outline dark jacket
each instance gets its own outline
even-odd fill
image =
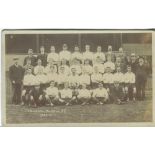
[[[42,62],[42,65],[45,67],[47,64],[47,54],[46,53],[44,54],[39,54],[37,57],[37,61],[39,58]]]
[[[28,59],[32,60],[31,61],[31,65],[33,66],[36,66],[36,58],[37,57],[33,56],[32,57],[26,56],[24,60],[24,62],[23,66],[25,66]]]
[[[145,82],[147,79],[147,67],[144,65],[140,66],[138,63],[136,70],[136,81],[143,82]]]
[[[14,81],[16,82],[14,83],[22,83],[23,78],[24,74],[24,70],[19,64],[17,68],[15,65],[11,65],[13,66],[10,66],[9,71],[9,75],[11,82]]]

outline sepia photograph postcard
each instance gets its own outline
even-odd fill
[[[2,126],[53,126],[72,126],[87,126],[91,127],[96,126],[124,126],[155,126],[155,119],[154,114],[155,112],[154,93],[155,55],[155,33],[153,29],[129,30],[125,30],[79,29],[25,30],[15,30],[10,29],[2,31],[2,48],[1,52],[2,58],[2,79],[1,83],[2,97]]]

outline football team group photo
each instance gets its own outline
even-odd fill
[[[72,33],[66,30],[66,33],[57,32],[59,33],[24,33],[10,33],[5,34],[5,70],[6,74],[5,78],[6,90],[6,121],[8,124],[43,123],[93,123],[116,122],[152,122],[152,33],[136,33],[118,32],[114,33],[96,32],[91,32],[80,31],[76,33]]]

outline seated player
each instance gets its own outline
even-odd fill
[[[79,81],[80,87],[84,84],[86,84],[86,87],[89,88],[90,88],[91,81],[90,76],[86,71],[84,68],[83,71],[79,78]]]
[[[27,74],[27,71],[30,67],[32,71],[32,73],[34,68],[31,64],[31,59],[27,59],[26,61],[26,65],[22,68],[24,68],[24,73]]]
[[[58,71],[60,70],[60,67],[64,67],[64,72],[66,75],[70,75],[70,69],[68,65],[67,64],[67,60],[63,59],[61,61],[61,65],[59,66]]]
[[[113,85],[114,76],[111,72],[111,67],[107,67],[106,69],[106,73],[103,74],[103,82],[106,89],[107,87],[108,93]]]
[[[41,103],[42,102],[47,102],[47,105],[53,106],[57,104],[59,99],[59,91],[57,87],[55,87],[55,82],[53,81],[51,81],[50,86],[47,88],[46,89],[44,92],[44,94],[40,95],[39,99]]]
[[[99,73],[99,70],[97,66],[95,66],[94,69],[94,71],[92,75],[91,74],[91,78],[92,88],[95,89],[98,87],[98,83],[102,82],[102,75],[103,74]]]
[[[103,105],[105,103],[108,101],[108,93],[106,89],[104,88],[102,83],[99,83],[98,86],[99,87],[93,90],[92,98],[94,103]]]
[[[34,74],[37,75],[39,70],[40,73],[40,71],[44,73],[44,66],[42,66],[42,61],[39,59],[38,58],[37,64],[38,65],[34,67]]]
[[[125,93],[127,100],[127,101],[131,100],[135,101],[136,94],[135,79],[135,75],[131,70],[131,66],[127,66],[127,71],[124,76],[125,88]]]
[[[67,106],[71,105],[72,103],[75,99],[75,97],[73,97],[72,91],[73,90],[69,88],[69,84],[70,83],[66,82],[64,84],[64,89],[60,90],[59,96],[60,94],[59,100],[60,102],[65,104]]]
[[[92,92],[91,91],[87,89],[87,86],[84,82],[82,85],[82,89],[80,89],[79,88],[77,97],[78,103],[80,103],[82,105],[89,104],[91,98],[91,94]]]
[[[92,64],[93,58],[93,54],[90,50],[90,45],[86,44],[88,45],[85,45],[85,52],[83,52],[83,60],[84,62],[87,58],[90,62],[91,61]]]
[[[76,59],[80,61],[81,64],[83,59],[82,53],[79,51],[79,47],[77,46],[75,46],[74,49],[74,51],[71,55],[71,61],[74,61]]]
[[[70,67],[70,73],[73,67],[74,68],[75,68],[78,75],[80,75],[82,72],[82,68],[80,62],[81,61],[75,58],[76,59],[72,60],[72,65]]]
[[[52,45],[50,48],[50,52],[47,57],[47,63],[53,62],[53,64],[58,64],[59,60],[59,55],[60,54],[56,53],[55,48],[56,47]]]
[[[35,108],[37,105],[34,100],[34,87],[35,85],[39,85],[39,83],[36,79],[34,75],[32,74],[32,70],[30,67],[27,71],[27,73],[28,74],[24,75],[23,84],[22,99],[22,105],[29,105],[29,106],[33,105]]]
[[[112,61],[111,55],[107,55],[107,62],[104,63],[104,69],[106,70],[107,67],[110,67],[111,68],[111,72],[114,72],[115,68],[115,65]]]
[[[82,67],[82,73],[84,69],[86,73],[86,74],[91,75],[93,72],[93,68],[90,64],[89,58],[88,60],[87,58],[84,62],[84,65]]]
[[[58,87],[59,89],[63,89],[64,87],[64,83],[68,81],[68,76],[69,78],[68,74],[65,74],[65,70],[64,66],[60,66],[59,69],[59,73],[57,77],[57,81]]]
[[[96,67],[98,68],[99,73],[103,74],[104,72],[104,66],[101,62],[100,58],[98,57],[97,56],[96,61],[93,65],[93,68]]]
[[[110,95],[110,99],[112,103],[115,102],[117,104],[123,104],[124,102],[124,91],[122,87],[119,82],[121,82],[115,79],[114,81],[114,85],[112,89],[111,90]]]
[[[101,46],[97,46],[97,50],[95,54],[94,52],[93,58],[94,56],[94,60],[93,64],[96,63],[96,59],[98,63],[98,61],[97,59],[101,60],[100,61],[100,64],[103,64],[105,61],[105,55],[103,51],[102,53],[102,47]]]
[[[69,50],[68,52],[68,48],[67,44],[63,44],[63,47],[61,48],[63,48],[61,52],[60,50],[59,57],[59,58],[61,62],[63,58],[64,59],[69,62],[71,58],[71,54]]]
[[[47,74],[51,73],[51,69],[53,72],[53,66],[54,68],[54,72],[57,72],[57,65],[55,65],[53,61],[50,61],[47,65],[44,70],[44,73]]]
[[[38,56],[37,57],[37,61],[39,58],[42,62],[42,65],[45,67],[47,64],[47,53],[46,55],[44,46],[41,46],[40,48],[40,52]]]

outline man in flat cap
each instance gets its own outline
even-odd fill
[[[24,74],[24,70],[18,63],[19,58],[17,57],[16,57],[12,60],[14,60],[14,63],[11,67],[10,65],[9,72],[9,76],[12,84],[13,92],[12,103],[15,104],[20,104],[21,100],[21,92],[22,82]]]

